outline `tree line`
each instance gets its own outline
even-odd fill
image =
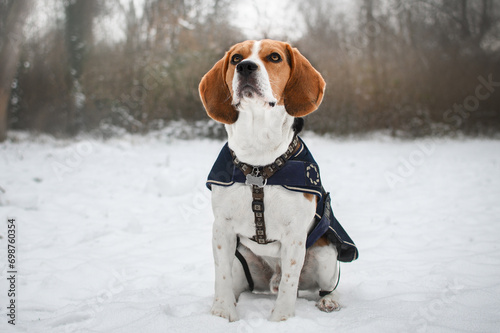
[[[43,29],[26,30],[26,23],[36,10],[34,1],[27,0],[0,0],[0,140],[5,139],[6,129],[21,129],[63,135],[92,131],[105,135],[118,130],[141,133],[162,128],[176,120],[194,121],[207,119],[198,96],[197,87],[200,79],[231,45],[244,39],[244,35],[229,19],[234,4],[227,0],[145,0],[138,5],[133,1],[75,0],[44,0],[44,4],[52,6],[53,12]],[[307,130],[344,135],[383,130],[393,135],[410,137],[461,132],[472,135],[495,135],[500,128],[500,4],[492,0],[417,0],[407,1],[357,0],[349,15],[336,9],[336,1],[316,0],[305,2],[289,0],[289,4],[297,8],[298,18],[304,27],[299,36],[289,41],[301,51],[325,77],[327,89],[320,111],[307,117]],[[277,36],[263,34],[263,38],[288,39],[286,35]]]
[[[357,19],[354,23],[343,15],[333,13],[330,0],[313,0],[310,6],[303,3],[301,7],[306,23],[307,31],[304,37],[295,43],[303,49],[316,51],[308,56],[323,73],[328,84],[325,101],[329,122],[319,115],[311,115],[316,130],[346,134],[377,130],[385,130],[394,135],[411,137],[461,132],[472,135],[492,135],[498,132],[500,125],[500,3],[490,0],[473,1],[465,0],[434,0],[388,1],[383,6],[381,1],[365,0],[358,1]]]

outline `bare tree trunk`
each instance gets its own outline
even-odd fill
[[[376,39],[378,34],[375,30],[381,28],[376,21],[373,13],[374,9],[374,0],[364,0],[362,9],[365,11],[364,26],[364,32],[368,40],[368,47],[367,49],[372,88],[371,93],[373,108],[378,110],[380,106],[380,99],[381,87],[379,74],[379,70],[377,62],[377,46]],[[370,129],[374,128],[377,121],[373,112],[369,112],[367,116],[368,122]]]
[[[462,39],[466,40],[470,38],[471,36],[470,26],[469,24],[467,4],[467,0],[461,0],[460,5],[460,21],[461,29]]]
[[[11,90],[11,85],[16,73],[19,57],[22,42],[24,38],[22,29],[26,20],[29,8],[30,0],[15,0],[4,6],[8,8],[7,19],[5,25],[5,29],[1,31],[0,68],[0,143],[6,139],[8,117],[7,114]]]
[[[85,92],[82,86],[82,80],[86,59],[93,42],[93,21],[99,10],[99,4],[97,0],[76,0],[66,2],[65,9],[66,46],[69,58],[69,69],[72,80],[73,88],[72,95],[73,103],[68,110],[68,117],[67,132],[70,134],[75,134],[82,130],[85,122],[84,117],[84,111],[86,100]]]
[[[495,14],[492,14],[492,1],[490,0],[483,0],[482,3],[481,17],[479,25],[479,35],[478,37],[479,43],[490,29],[492,26],[492,18]]]

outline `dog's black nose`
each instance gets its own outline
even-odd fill
[[[238,73],[245,77],[247,77],[251,74],[258,69],[258,65],[252,61],[246,60],[248,61],[244,61],[238,64],[236,68]]]

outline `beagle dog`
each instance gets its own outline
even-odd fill
[[[247,41],[234,45],[202,79],[199,88],[201,99],[209,117],[224,124],[228,135],[227,154],[233,165],[222,167],[234,173],[227,182],[212,180],[212,206],[215,220],[213,226],[213,253],[215,265],[215,294],[211,313],[232,321],[238,320],[236,305],[240,294],[247,290],[276,293],[277,297],[270,320],[281,321],[293,317],[298,290],[320,290],[321,297],[316,306],[325,313],[340,309],[332,293],[339,280],[338,248],[329,238],[323,235],[316,240],[313,245],[306,249],[306,242],[317,221],[315,217],[320,196],[311,191],[294,191],[292,187],[271,184],[273,171],[266,173],[270,166],[284,164],[305,149],[302,140],[296,139],[301,126],[302,117],[311,113],[319,107],[324,94],[325,82],[320,74],[300,52],[287,43],[271,40]],[[235,178],[238,171],[245,180],[238,182]]]

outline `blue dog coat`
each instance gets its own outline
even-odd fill
[[[287,161],[285,165],[267,180],[267,185],[275,185],[282,186],[286,189],[292,191],[314,194],[318,197],[317,209],[315,216],[315,225],[309,233],[306,242],[306,248],[312,246],[321,236],[326,235],[329,240],[336,246],[338,253],[338,260],[344,262],[350,262],[358,258],[358,252],[357,247],[335,217],[332,210],[330,194],[325,191],[321,183],[319,168],[311,153],[300,137],[300,146],[297,152]],[[220,152],[218,157],[209,174],[206,185],[211,191],[212,185],[223,186],[230,186],[236,183],[241,183],[245,184],[246,178],[242,171],[234,165],[231,153],[227,142]]]

